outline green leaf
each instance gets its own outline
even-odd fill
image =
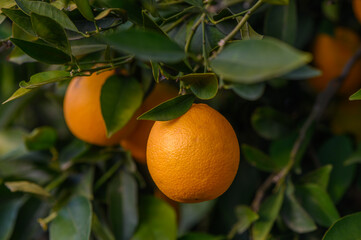
[[[242,27],[240,31],[242,39],[243,40],[248,40],[252,39],[259,40],[263,39],[263,35],[259,34],[250,26],[248,22],[246,22]]]
[[[0,3],[0,14],[4,7],[5,8],[10,8],[16,5],[16,4],[15,0],[2,0]]]
[[[85,18],[90,21],[94,21],[94,15],[90,6],[89,1],[90,0],[74,0],[80,12],[84,17]]]
[[[72,77],[70,72],[61,70],[56,70],[52,71],[42,72],[32,75],[29,81],[27,82],[23,81],[19,83],[20,87],[24,88],[29,89],[37,88],[46,84],[62,81],[70,79]]]
[[[305,175],[300,179],[300,183],[312,183],[317,185],[321,188],[326,191],[328,186],[329,181],[331,172],[333,167],[331,166],[333,165],[326,165],[310,172]]]
[[[97,216],[94,214],[93,213],[92,222],[92,227],[91,225],[92,232],[96,237],[97,239],[102,240],[115,240],[115,238],[112,233],[106,225],[101,223]]]
[[[140,222],[136,231],[131,240],[145,240],[143,239],[152,240],[171,240],[176,239],[177,234],[177,230],[176,215],[172,207],[163,201],[154,197],[147,196],[140,199],[140,209],[139,207],[140,215]]]
[[[227,80],[235,82],[252,84],[275,78],[276,77],[281,76],[298,68],[304,65],[311,60],[311,55],[307,53],[301,52],[278,40],[271,38],[265,38],[262,40],[256,40],[238,41],[227,45],[224,49],[211,63],[214,72],[222,76]]]
[[[35,129],[27,136],[25,138],[25,144],[28,149],[32,151],[43,150],[49,149],[53,147],[54,147],[57,138],[57,134],[55,130],[53,128],[44,126]]]
[[[33,58],[41,62],[47,63],[50,64],[63,64],[69,62],[71,59],[69,55],[64,52],[60,50],[45,44],[36,42],[31,42],[13,38],[9,39],[28,55]]]
[[[263,1],[270,4],[281,5],[285,5],[289,4],[289,1],[291,0],[265,0]]]
[[[102,38],[114,48],[127,53],[133,54],[137,57],[148,62],[149,60],[158,61],[172,63],[180,61],[186,56],[183,51],[178,45],[168,38],[156,32],[146,31],[138,29],[129,29],[129,30],[117,32],[112,34],[104,35]]]
[[[338,212],[334,204],[329,196],[326,191],[317,185],[313,184],[304,184],[296,187],[296,194],[300,201],[302,205],[318,224],[324,227],[329,227],[340,217]]]
[[[20,88],[16,90],[7,100],[2,103],[3,104],[7,103],[23,96],[27,94],[33,90],[31,89]]]
[[[152,109],[144,113],[140,116],[139,115],[138,120],[145,120],[162,121],[166,121],[174,119],[179,117],[186,113],[191,107],[195,99],[194,95],[190,94],[186,94],[188,95],[181,95],[166,101],[158,105]]]
[[[0,238],[1,240],[5,240],[10,239],[12,233],[14,229],[19,209],[21,206],[23,201],[19,199],[10,199],[8,200],[4,200],[0,201]]]
[[[37,184],[26,181],[14,181],[10,182],[5,182],[6,187],[10,189],[11,192],[22,192],[35,194],[47,197],[51,196],[50,195],[50,193],[43,188]]]
[[[83,174],[82,173],[81,179],[77,185],[76,186],[74,190],[75,195],[82,196],[86,197],[87,199],[92,200],[93,198],[93,190],[94,174],[94,170],[95,169],[91,168],[88,170]]]
[[[316,225],[310,216],[302,207],[295,197],[294,194],[294,187],[290,182],[287,186],[286,192],[284,200],[281,211],[282,216],[285,223],[291,230],[300,234],[309,232],[313,231],[317,229]]]
[[[224,240],[225,238],[226,237],[219,236],[215,236],[203,233],[198,233],[192,232],[194,233],[189,233],[185,235],[178,239],[181,240]]]
[[[35,33],[32,27],[31,21],[29,16],[24,13],[23,11],[14,9],[1,9],[3,13],[15,23],[19,27],[24,31],[29,34],[35,36]]]
[[[102,87],[100,100],[101,102],[101,109],[104,120],[106,125],[107,131],[107,136],[110,137],[126,125],[140,106],[142,102],[143,94],[141,86],[137,80],[133,78],[128,78],[116,76],[110,76],[106,81]]]
[[[144,10],[142,11],[143,21],[143,25],[145,29],[150,29],[155,31],[165,36],[167,36],[167,35],[154,21],[149,15],[146,10]]]
[[[251,122],[254,129],[259,135],[266,139],[276,139],[284,135],[290,131],[289,124],[290,126],[290,121],[287,115],[284,114],[277,111],[272,108],[268,107],[261,107],[256,109],[251,118]]]
[[[139,221],[137,203],[138,196],[137,189],[137,185],[136,181],[133,176],[129,173],[125,171],[121,171],[120,174],[116,175],[110,183],[109,182],[107,193],[107,198],[109,206],[109,213],[111,225],[116,239],[123,240],[130,239],[133,235]]]
[[[75,32],[79,32],[75,25],[74,24],[64,12],[58,9],[49,3],[36,1],[22,0],[15,0],[17,4],[25,13],[29,15],[32,13],[36,13],[36,14],[48,17],[59,23],[64,28]]]
[[[352,182],[355,174],[355,165],[345,166],[345,162],[351,155],[353,151],[352,143],[350,139],[344,136],[337,136],[339,137],[334,137],[325,142],[320,148],[318,156],[322,164],[332,164],[333,168],[331,172],[329,184],[328,191],[331,197],[335,203],[339,202],[345,193]]]
[[[350,101],[359,100],[361,100],[361,89],[359,89],[356,93],[352,94],[349,98]]]
[[[297,13],[296,0],[289,0],[289,4],[285,6],[272,6],[269,8],[265,18],[264,31],[265,35],[274,37],[279,39],[289,44],[294,45],[297,35]]]
[[[347,158],[344,163],[345,166],[351,165],[356,163],[360,163],[361,161],[361,143],[359,143],[355,152],[350,155],[351,156]]]
[[[181,77],[178,79],[190,86],[190,88],[192,91],[198,98],[206,100],[211,99],[215,97],[218,91],[218,81],[216,75],[213,73],[192,73],[194,74],[189,74]]]
[[[15,23],[13,21],[12,28],[12,37],[15,38],[27,41],[35,41],[39,38],[37,36],[33,36],[37,34],[34,33],[34,35],[30,35],[29,33],[25,31],[21,28]],[[29,21],[31,21],[30,18],[29,19]],[[25,15],[26,16],[28,17],[29,16]],[[24,52],[23,54],[25,55]]]
[[[360,239],[361,237],[361,230],[360,226],[361,218],[361,212],[351,214],[344,217],[340,219],[330,227],[331,228],[327,231],[322,239],[325,240],[353,240]]]
[[[159,80],[161,73],[161,69],[160,65],[156,62],[150,61],[150,65],[151,63],[153,77],[157,84],[158,82],[159,84],[160,78]]]
[[[300,80],[307,79],[319,76],[323,73],[320,70],[315,68],[308,65],[305,65],[281,77],[290,80]]]
[[[265,85],[264,83],[248,84],[234,83],[229,86],[238,96],[239,96],[246,100],[253,101],[254,101],[258,99],[263,95],[265,89]]]
[[[57,216],[51,223],[49,231],[50,233],[50,240],[63,240],[65,239],[80,240],[90,239],[90,234],[92,218],[92,207],[90,201],[86,198],[82,196],[74,196],[66,206],[62,207],[62,209],[58,212]]]
[[[33,27],[34,30],[39,37],[45,41],[50,43],[62,50],[70,54],[71,53],[69,44],[64,28],[55,21],[48,17],[39,15],[35,13],[31,13],[31,20]]]
[[[253,240],[266,240],[268,235],[271,230],[276,219],[279,214],[283,202],[284,196],[284,188],[281,188],[278,192],[272,195],[265,200],[262,204],[259,211],[259,219],[255,222],[253,226],[252,231]]]
[[[253,147],[242,143],[242,147],[241,147],[243,155],[244,155],[246,160],[252,165],[257,168],[263,171],[272,172],[273,172],[277,171],[281,169],[279,165],[278,167],[275,162],[267,155],[261,151],[256,148]]]
[[[236,211],[237,221],[231,231],[235,231],[239,234],[241,234],[245,232],[251,225],[254,221],[258,220],[259,218],[258,214],[251,210],[248,206],[242,205],[241,206],[237,206]]]

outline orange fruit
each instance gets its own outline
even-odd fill
[[[115,74],[115,70],[111,71],[108,71],[97,74],[95,73],[90,76],[82,77],[76,77],[72,79],[68,87],[65,95],[63,107],[65,120],[68,127],[73,134],[78,138],[89,143],[101,146],[115,145],[123,138],[130,134],[137,124],[136,117],[137,114],[119,131],[111,137],[107,139],[106,132],[106,127],[105,122],[101,113],[100,97],[101,93],[101,89],[107,78]]]
[[[361,23],[361,1],[359,0],[353,0],[352,5],[353,3],[353,7],[354,13],[359,22]]]
[[[214,199],[224,193],[230,186],[237,172],[239,164],[240,153],[238,141],[235,133],[230,123],[217,111],[205,104],[193,104],[187,113],[176,119],[168,121],[156,121],[152,128],[148,139],[147,148],[147,163],[150,174],[156,185],[165,195],[171,199],[179,202],[192,203]]]
[[[356,101],[355,102],[351,101],[347,101],[339,104],[336,108],[332,117],[331,124],[331,129],[333,133],[338,135],[343,134],[350,134],[355,137],[357,141],[361,142],[361,121],[360,123],[361,115],[361,106],[360,102]]]
[[[318,92],[322,91],[328,84],[331,80],[339,76],[348,60],[351,58],[356,51],[360,43],[360,39],[358,35],[351,30],[339,27],[334,30],[335,36],[333,37],[323,33],[318,35],[315,40],[313,49],[314,61],[314,65],[322,71],[322,75],[318,77],[309,80],[309,84]],[[361,61],[358,61],[351,70],[348,76],[344,81],[339,93],[341,95],[350,95],[359,89],[361,85]]]
[[[139,162],[145,164],[146,162],[146,147],[149,134],[154,123],[154,121],[144,120],[139,120],[136,129],[127,137],[120,142],[124,149],[131,151],[133,157]],[[153,108],[161,103],[178,95],[178,91],[174,88],[169,85],[164,83],[161,83],[156,85],[154,89],[146,99],[142,106],[142,111],[145,112]]]

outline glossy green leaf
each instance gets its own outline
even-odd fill
[[[264,83],[248,84],[234,83],[230,85],[230,87],[234,92],[245,100],[254,101],[260,98],[263,94],[265,90],[265,85]]]
[[[36,88],[42,86],[46,84],[62,81],[70,79],[72,77],[70,72],[61,70],[53,70],[55,71],[50,71],[42,72],[35,74],[31,76],[29,81],[27,82],[23,81],[19,84],[21,88],[31,89]]]
[[[111,225],[114,234],[116,239],[122,240],[126,240],[132,237],[137,226],[139,221],[137,203],[138,196],[137,189],[137,185],[136,181],[132,175],[126,171],[122,171],[114,177],[108,186],[107,197],[108,202],[109,206],[109,213]]]
[[[94,15],[90,6],[89,1],[90,0],[74,0],[80,12],[84,17],[85,18],[90,21],[94,21]]]
[[[188,94],[186,95],[181,95],[164,102],[158,105],[152,109],[144,113],[140,116],[139,115],[138,119],[141,120],[166,121],[174,119],[179,117],[186,113],[189,110],[193,103],[195,99],[194,95]]]
[[[276,219],[279,214],[283,202],[284,196],[284,188],[281,188],[278,192],[272,195],[265,200],[262,204],[258,213],[259,215],[259,219],[255,222],[253,226],[252,231],[253,240],[266,240],[268,235],[271,230]]]
[[[300,179],[300,183],[312,183],[317,185],[321,188],[326,191],[328,186],[329,181],[331,172],[333,168],[332,165],[326,165],[310,172],[305,175]]]
[[[17,46],[27,54],[31,57],[41,62],[42,62],[50,64],[63,64],[69,62],[71,59],[69,55],[64,52],[60,50],[45,44],[36,42],[31,42],[13,38],[9,39]]]
[[[282,77],[283,78],[291,80],[302,80],[311,78],[316,77],[321,75],[322,73],[320,70],[315,68],[308,65],[305,65],[287,74]]]
[[[294,187],[290,182],[287,186],[286,192],[284,200],[281,211],[281,214],[286,225],[293,231],[300,234],[309,232],[313,231],[317,229],[316,225],[309,214],[302,207],[295,197],[294,192]]]
[[[361,237],[361,230],[360,226],[361,218],[361,212],[351,214],[344,217],[340,219],[330,227],[330,228],[325,234],[322,239],[323,240],[353,240],[360,239]]]
[[[7,100],[2,103],[3,104],[7,103],[23,96],[27,94],[33,90],[31,89],[20,88],[16,90]]]
[[[117,32],[112,34],[104,35],[102,38],[114,48],[127,53],[133,54],[137,57],[143,60],[147,61],[151,60],[156,61],[167,62],[172,63],[180,61],[186,56],[183,51],[178,45],[168,38],[156,32],[140,30],[141,29],[129,29],[129,30]]]
[[[26,14],[30,15],[30,13],[34,13],[51,18],[60,24],[63,28],[76,32],[78,32],[78,30],[74,24],[64,12],[58,9],[54,6],[46,2],[35,1],[25,0],[15,0],[17,4]]]
[[[55,144],[57,137],[57,135],[56,130],[50,127],[43,126],[35,129],[27,136],[25,138],[25,144],[28,149],[32,151],[43,150],[49,149],[53,147]]]
[[[267,139],[276,139],[284,135],[290,131],[290,121],[287,115],[284,114],[277,111],[272,108],[268,107],[261,107],[256,109],[251,118],[251,122],[253,127],[260,136]]]
[[[0,3],[0,14],[1,12],[4,8],[10,8],[16,5],[16,4],[15,0],[2,0]]]
[[[307,184],[301,185],[296,187],[296,195],[300,200],[302,205],[318,224],[324,227],[328,227],[332,225],[338,218],[340,218],[339,214],[334,204],[329,196],[326,191],[317,185],[313,184]]]
[[[297,13],[296,0],[289,0],[289,4],[285,6],[272,6],[269,8],[265,18],[264,31],[265,35],[274,37],[279,39],[287,43],[292,45],[295,43],[297,35]]]
[[[92,218],[92,207],[90,201],[86,198],[82,196],[75,196],[58,212],[57,216],[51,223],[49,231],[50,235],[50,240],[63,240],[65,239],[80,240],[90,239],[90,234]]]
[[[353,101],[356,100],[361,100],[361,89],[359,89],[356,93],[352,94],[349,98],[349,100]]]
[[[211,63],[214,72],[224,77],[224,79],[235,82],[251,84],[275,78],[276,77],[281,76],[298,68],[304,65],[311,60],[311,55],[307,53],[301,52],[278,40],[271,38],[265,38],[262,40],[256,40],[238,41],[227,45],[224,49]]]
[[[9,61],[20,65],[24,63],[32,62],[36,62],[37,61],[26,54],[19,48],[15,46],[11,52],[9,56]]]
[[[225,238],[226,237],[219,236],[215,236],[203,233],[198,233],[192,232],[194,233],[189,233],[185,235],[178,239],[181,240],[224,240]]]
[[[181,77],[178,79],[182,81],[186,84],[189,85],[191,90],[198,98],[203,99],[205,100],[210,99],[215,97],[218,91],[218,81],[216,75],[213,73],[192,73],[194,74],[189,74]]]
[[[252,28],[248,22],[246,22],[242,27],[240,30],[241,36],[243,41],[244,40],[248,40],[252,39],[259,40],[263,39],[263,35],[259,34]]]
[[[263,171],[272,172],[280,170],[280,166],[277,166],[275,162],[267,155],[261,151],[256,148],[253,147],[245,144],[243,144],[241,149],[243,154],[245,158],[250,164],[259,169]]]
[[[176,216],[175,212],[172,207],[163,201],[154,197],[147,196],[140,199],[140,205],[139,209],[140,213],[140,222],[136,231],[131,240],[145,240],[143,239],[152,240],[171,240],[176,239],[177,233],[177,229]]]
[[[237,221],[231,231],[235,231],[239,234],[241,234],[245,232],[251,225],[254,222],[259,219],[259,218],[258,214],[253,211],[250,207],[243,205],[239,206],[237,206],[236,211]]]
[[[115,76],[110,76],[112,77],[108,78],[102,87],[100,100],[101,102],[101,109],[104,120],[106,125],[108,138],[110,137],[126,125],[133,116],[138,108],[140,107],[142,102],[143,94],[141,86],[137,80],[133,78],[127,78]]]
[[[37,13],[31,13],[31,20],[33,28],[36,33],[39,37],[45,41],[50,43],[66,52],[70,54],[70,48],[68,40],[65,31],[62,26],[52,19],[48,17],[36,14]]]
[[[10,239],[12,232],[13,232],[17,217],[19,209],[22,205],[22,201],[19,199],[9,199],[7,200],[3,199],[0,203],[0,238],[1,240],[5,240]]]
[[[155,31],[165,36],[167,36],[167,35],[154,21],[149,15],[146,10],[144,10],[142,11],[143,21],[143,25],[145,29],[150,29]]]
[[[26,181],[14,181],[10,182],[5,182],[6,187],[10,189],[11,192],[21,192],[30,193],[47,197],[51,196],[50,195],[50,193],[43,188],[37,184]]]
[[[36,41],[38,38],[35,33],[32,35],[25,31],[21,28],[17,24],[13,22],[12,27],[12,37],[15,38],[27,41]],[[26,15],[25,15],[25,16],[29,17]],[[30,17],[29,20],[30,22]]]
[[[344,136],[337,136],[339,137],[334,137],[325,142],[321,147],[318,155],[321,163],[325,165],[328,164],[332,164],[333,168],[331,172],[328,189],[329,194],[335,203],[339,202],[345,193],[352,182],[355,174],[355,165],[345,166],[345,162],[351,155],[353,151],[352,143],[350,139]]]
[[[31,21],[29,16],[24,13],[23,11],[14,9],[2,9],[3,13],[15,23],[24,31],[31,35],[35,35],[35,33],[32,27]]]

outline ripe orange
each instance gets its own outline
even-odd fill
[[[358,35],[351,30],[339,27],[334,30],[335,36],[333,37],[326,34],[319,34],[315,39],[313,51],[315,66],[324,73],[320,76],[309,80],[309,84],[318,92],[323,90],[331,80],[337,77],[341,74],[343,67],[356,51],[360,43],[360,39]],[[354,66],[345,80],[339,92],[340,95],[350,95],[359,89],[361,85],[361,62],[359,61]]]
[[[97,74],[95,73],[88,77],[77,77],[71,80],[66,92],[63,104],[65,120],[71,132],[78,138],[89,143],[101,146],[115,145],[123,138],[127,136],[135,127],[137,123],[136,119],[136,115],[118,132],[108,139],[106,133],[106,126],[101,113],[101,108],[100,101],[101,89],[107,78],[115,74],[115,71],[108,71]]]
[[[187,113],[176,119],[168,121],[158,121],[154,124],[148,139],[147,148],[147,163],[150,174],[158,188],[169,198],[179,202],[194,203],[213,199],[224,193],[230,186],[236,174],[239,163],[240,153],[238,141],[235,133],[229,122],[217,111],[205,104],[193,104]]]
[[[359,22],[361,23],[361,1],[359,0],[353,0],[352,5],[353,3],[353,7],[354,13]]]
[[[146,147],[149,134],[154,123],[154,121],[143,120],[139,120],[136,129],[127,137],[120,142],[124,149],[131,151],[133,157],[139,162],[145,164],[146,162]],[[142,111],[145,112],[149,110],[163,102],[169,99],[177,96],[178,92],[176,89],[165,83],[161,83],[156,85],[154,89],[146,99],[142,106]]]

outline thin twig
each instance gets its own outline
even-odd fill
[[[271,187],[273,183],[278,184],[283,181],[288,174],[291,170],[295,163],[297,155],[306,137],[307,133],[312,125],[316,122],[320,120],[324,111],[332,98],[341,86],[344,80],[348,75],[356,62],[361,56],[361,45],[355,53],[349,60],[344,67],[342,73],[338,77],[334,78],[322,92],[318,95],[312,110],[309,116],[300,130],[299,135],[296,141],[293,146],[292,150],[290,154],[290,160],[286,167],[279,172],[275,175],[273,174],[268,177],[265,181],[259,188],[256,193],[252,205],[253,210],[258,211],[262,200],[267,190]]]
[[[206,15],[206,13],[203,13],[200,17],[194,24],[191,29],[191,31],[186,41],[185,48],[185,52],[187,53],[191,43],[191,41],[195,33],[195,32],[200,24],[203,22]]]

